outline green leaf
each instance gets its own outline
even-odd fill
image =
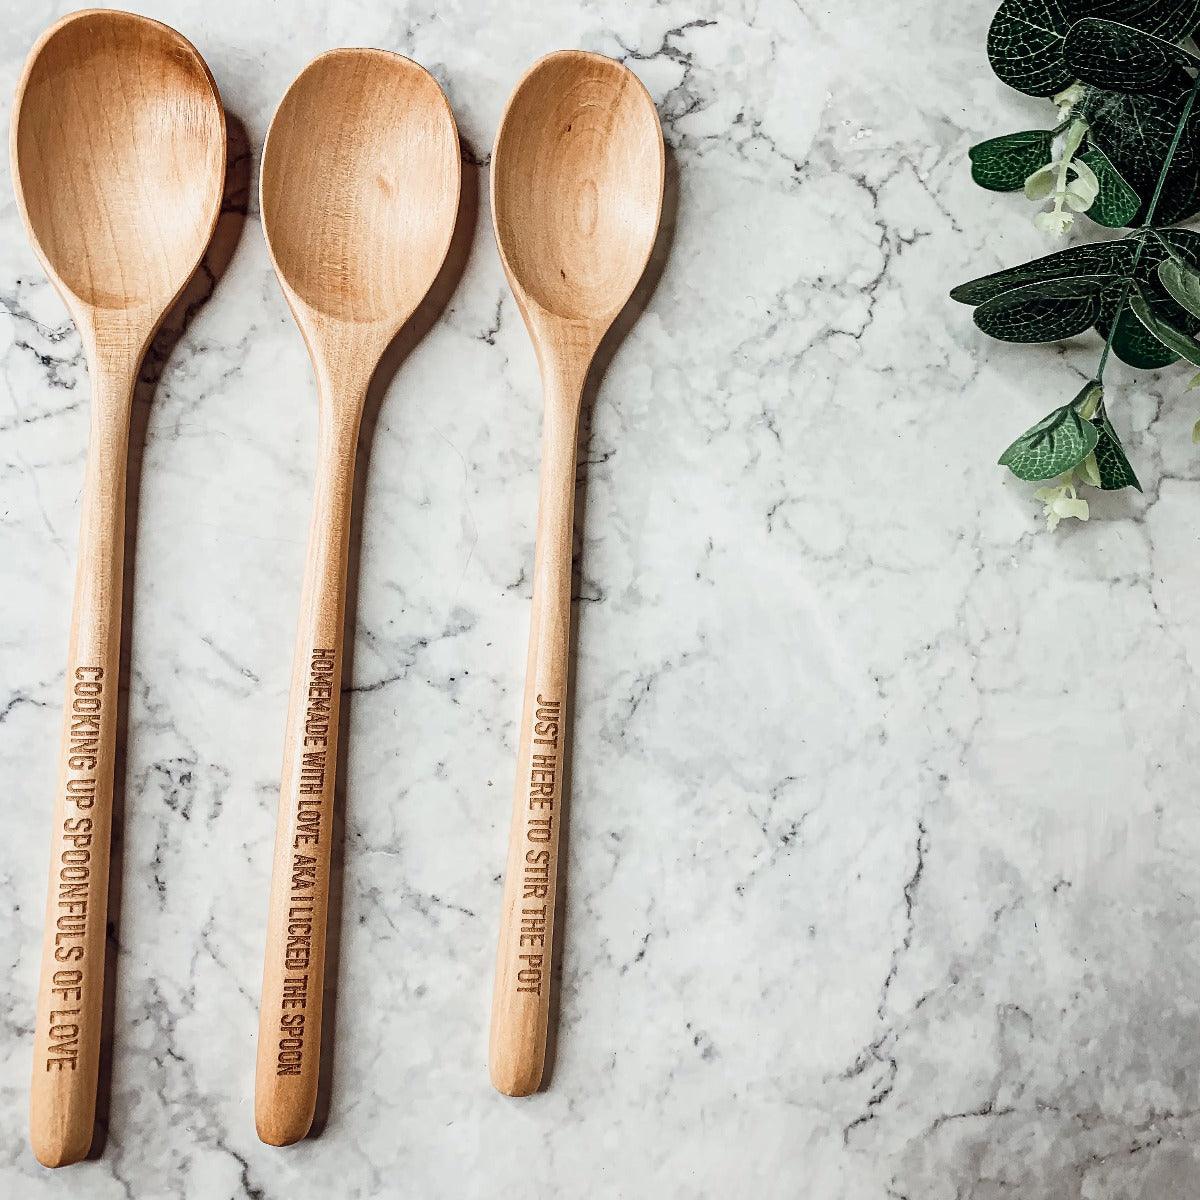
[[[1063,40],[1073,21],[1088,13],[1087,5],[1080,0],[1003,0],[990,26],[987,43],[988,56],[994,71],[1003,82],[1030,95],[1048,97],[1068,86],[1073,78],[1063,58]]]
[[[993,69],[1002,81],[1030,95],[1048,97],[1066,88],[1076,78],[1063,53],[1066,36],[1076,22],[1087,17],[1107,17],[1174,43],[1192,32],[1200,22],[1200,0],[1007,0],[1002,1],[989,30],[987,49]]]
[[[1096,448],[1099,434],[1094,425],[1080,416],[1076,407],[1077,399],[1053,411],[1013,442],[998,459],[999,465],[1007,466],[1017,477],[1027,481],[1038,481],[1053,478],[1073,469]],[[1096,385],[1091,382],[1081,396]]]
[[[991,336],[1003,341],[1025,343],[1057,341],[1081,333],[1091,327],[1101,315],[1101,294],[1108,280],[1103,278],[1081,277],[1042,281],[1009,291],[982,304],[975,310],[974,319],[979,328]]]
[[[1173,300],[1158,278],[1158,267],[1172,255],[1191,265],[1200,266],[1200,233],[1190,230],[1170,229],[1131,235],[1124,242],[1129,245],[1145,241],[1135,274],[1137,286],[1156,318],[1188,334],[1200,331],[1200,322]],[[1176,361],[1177,354],[1152,335],[1130,310],[1120,304],[1124,294],[1122,288],[1118,291],[1107,290],[1102,297],[1102,314],[1097,323],[1097,331],[1106,338],[1116,321],[1112,342],[1113,352],[1125,363],[1139,369],[1157,369]]]
[[[1175,354],[1185,359],[1195,365],[1200,366],[1200,344],[1187,334],[1175,328],[1155,315],[1146,299],[1136,289],[1129,297],[1129,307],[1148,332]]]
[[[1158,278],[1170,296],[1193,317],[1200,318],[1200,273],[1174,259],[1165,259],[1158,266]]]
[[[1100,336],[1112,335],[1112,350],[1123,362],[1141,369],[1154,369],[1174,362],[1178,354],[1153,335],[1123,304],[1131,272],[1154,317],[1186,335],[1200,332],[1200,319],[1176,303],[1159,278],[1159,264],[1173,257],[1200,272],[1200,232],[1183,229],[1136,231],[1120,241],[1093,243],[1075,247],[963,284],[950,293],[954,300],[987,308],[975,317],[980,329],[1004,340],[1039,341],[1071,336],[1087,327],[1080,323],[1093,309],[1092,294],[1098,286],[1099,309],[1093,319]],[[1027,291],[1032,285],[1055,282],[1075,287]]]
[[[1184,111],[1193,81],[1181,68],[1172,68],[1166,80],[1154,94],[1121,93],[1089,86],[1078,108],[1089,126],[1089,143],[1100,147],[1143,202],[1132,221],[1143,217]],[[1173,155],[1155,213],[1155,222],[1166,225],[1188,218],[1200,210],[1200,132],[1197,123],[1190,120]]]
[[[1078,157],[1080,161],[1086,163],[1097,177],[1100,189],[1097,198],[1087,211],[1088,217],[1099,224],[1111,228],[1125,227],[1132,221],[1141,204],[1140,198],[1100,148],[1094,147]]]
[[[1130,270],[1135,251],[1134,242],[1128,240],[1097,242],[1071,247],[1018,266],[1007,268],[962,284],[951,291],[951,298],[965,304],[978,305],[1015,288],[1043,280],[1080,276],[1121,278]]]
[[[1089,422],[1097,429],[1097,443],[1094,451],[1100,479],[1099,486],[1104,490],[1119,490],[1131,486],[1141,491],[1141,485],[1127,457],[1118,435],[1106,416],[1097,415]]]
[[[1189,121],[1189,128],[1185,133],[1181,147],[1172,162],[1154,219],[1156,225],[1191,220],[1200,212],[1200,142],[1195,125]]]
[[[1153,236],[1147,247],[1147,252],[1153,252],[1153,243],[1157,240],[1167,248],[1165,253],[1173,253],[1191,267],[1200,270],[1200,231],[1178,228],[1156,228],[1153,232]]]
[[[1077,21],[1069,30],[1063,44],[1064,60],[1077,79],[1099,88],[1125,92],[1152,92],[1170,78],[1177,67],[1200,66],[1200,61],[1172,42],[1119,22],[1088,17]]]
[[[972,178],[979,186],[996,191],[1010,191],[1020,189],[1029,175],[1051,161],[1052,155],[1053,132],[1046,130],[1032,130],[1009,134],[988,140],[971,147],[968,153],[971,163]]]
[[[1193,0],[1098,0],[1089,6],[1093,15],[1102,15],[1170,41],[1178,41],[1191,34],[1200,24],[1200,4]]]
[[[1160,369],[1178,361],[1178,356],[1152,335],[1126,306],[1122,311],[1112,338],[1112,348],[1117,357],[1128,365],[1141,370]],[[1099,330],[1106,337],[1109,330],[1105,327]]]
[[[1126,241],[1144,237],[1144,246],[1135,271],[1135,280],[1157,317],[1190,333],[1200,330],[1200,318],[1195,317],[1173,299],[1160,279],[1159,268],[1164,261],[1174,258],[1190,269],[1200,269],[1200,232],[1182,229],[1164,229],[1131,236]]]

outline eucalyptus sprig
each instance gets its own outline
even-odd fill
[[[1113,490],[1141,486],[1108,414],[1104,380],[1111,355],[1138,369],[1157,369],[1183,359],[1200,367],[1200,232],[1176,227],[1200,213],[1200,60],[1193,37],[1200,25],[1200,0],[1003,0],[989,30],[987,52],[1000,80],[1026,94],[1055,101],[1054,124],[994,138],[970,148],[971,174],[980,186],[997,191],[1021,191],[1044,208],[1034,220],[1047,234],[1063,236],[1080,212],[1100,227],[1132,230],[1121,238],[1088,242],[961,284],[950,297],[974,307],[974,322],[988,335],[1009,342],[1040,343],[1070,338],[1094,327],[1104,340],[1094,374],[1078,394],[1021,435],[998,460],[1022,480],[1058,482],[1038,490],[1051,529],[1064,517],[1088,518],[1088,504],[1077,492],[1082,486]]]

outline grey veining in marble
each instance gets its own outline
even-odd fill
[[[982,53],[992,4],[704,0],[410,0],[146,0],[144,7],[197,42],[256,155],[275,103],[307,59],[339,43],[391,47],[428,65],[449,92],[481,195],[471,258],[443,316],[386,389],[370,439],[349,702],[343,887],[329,1115],[322,1137],[282,1152],[256,1142],[251,1111],[256,1007],[281,740],[314,453],[315,405],[305,353],[270,270],[253,202],[221,277],[198,280],[184,329],[137,408],[144,434],[136,524],[111,1100],[106,1143],[98,1160],[57,1174],[37,1168],[24,1141],[31,1028],[87,408],[81,345],[25,241],[7,180],[0,192],[0,741],[5,803],[0,868],[0,1196],[42,1198],[753,1197],[829,1200],[1172,1200],[1196,1195],[1200,1170],[1200,825],[1197,818],[1200,474],[1182,376],[1119,374],[1118,420],[1147,490],[1095,502],[1092,522],[1046,535],[1028,491],[993,465],[1010,438],[1077,387],[1095,346],[1030,349],[987,342],[945,295],[951,284],[1040,250],[1027,205],[973,188],[964,161],[970,143],[1024,123],[1032,107],[993,80]],[[602,378],[580,470],[581,563],[565,956],[557,1062],[548,1092],[514,1103],[487,1086],[486,1028],[525,644],[540,421],[535,362],[492,246],[484,165],[503,103],[520,72],[542,52],[574,45],[624,58],[657,100],[670,153],[672,226],[659,282]],[[4,0],[0,87],[6,106],[28,45],[67,4]]]

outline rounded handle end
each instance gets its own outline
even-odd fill
[[[256,1111],[255,1117],[256,1131],[259,1138],[263,1143],[278,1147],[291,1145],[304,1139],[312,1126],[313,1113],[287,1106],[278,1108],[272,1107]]]
[[[522,1056],[493,1055],[490,1064],[490,1077],[493,1087],[501,1094],[512,1097],[522,1097],[531,1095],[537,1092],[540,1086],[543,1072],[543,1062],[539,1059],[535,1061],[530,1061]]]
[[[56,1168],[73,1164],[86,1158],[91,1147],[93,1130],[90,1126],[83,1130],[67,1127],[47,1128],[35,1121],[30,1132],[30,1143],[34,1156],[41,1165],[48,1168]]]

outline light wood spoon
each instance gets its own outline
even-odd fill
[[[306,67],[289,88],[270,126],[261,164],[262,224],[283,291],[310,352],[317,384],[319,411],[317,479],[302,595],[287,727],[268,922],[257,1059],[255,1115],[259,1138],[273,1145],[288,1145],[306,1136],[314,1117],[319,1070],[330,856],[340,701],[346,566],[356,450],[364,398],[380,357],[431,288],[446,257],[456,222],[461,179],[459,141],[452,112],[438,84],[422,67],[398,55],[371,49],[340,49],[322,55]]]
[[[193,273],[215,229],[223,192],[226,146],[224,113],[213,79],[196,49],[173,29],[143,17],[117,11],[86,10],[64,18],[44,33],[31,51],[16,92],[11,131],[11,166],[17,201],[35,251],[71,314],[85,347],[92,387],[91,421],[67,672],[64,726],[51,849],[50,882],[34,1041],[30,1139],[37,1159],[47,1167],[72,1163],[86,1156],[93,1137],[102,1010],[112,803],[118,698],[127,452],[132,397],[142,356],[163,318]]]
[[[505,271],[535,347],[545,394],[542,458],[525,693],[518,742],[517,771],[492,1010],[490,1068],[493,1086],[508,1095],[527,1095],[537,1090],[544,1070],[552,964],[561,798],[567,731],[566,694],[571,613],[573,512],[580,400],[589,368],[603,336],[629,299],[646,266],[657,235],[664,185],[664,145],[654,104],[637,77],[620,63],[595,54],[570,51],[551,54],[537,62],[518,83],[505,111],[496,140],[491,169],[495,233]]]

